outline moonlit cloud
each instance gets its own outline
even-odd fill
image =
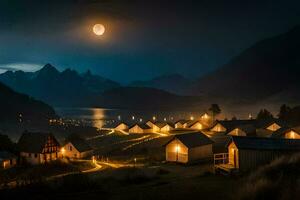
[[[41,64],[25,63],[9,63],[7,64],[0,64],[0,73],[4,73],[6,71],[14,71],[21,70],[27,72],[31,72],[39,70],[43,65]]]

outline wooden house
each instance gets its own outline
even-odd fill
[[[191,129],[199,130],[203,130],[205,127],[205,125],[199,121],[197,120],[193,120],[195,121],[190,121],[187,123],[187,127]]]
[[[165,145],[166,155],[166,161],[173,162],[184,163],[188,163],[209,158],[212,158],[213,154],[212,147],[213,141],[206,136],[206,135],[201,132],[191,132],[193,133],[188,133],[184,134],[176,135]]]
[[[54,136],[50,133],[28,132],[24,132],[18,142],[18,148],[20,152],[21,161],[24,161],[31,164],[39,164],[51,161],[56,159],[59,158],[60,146],[60,145]]]
[[[141,124],[137,123],[130,127],[128,132],[131,133],[150,133],[152,132],[152,128],[146,124]]]
[[[290,128],[281,128],[279,129],[274,132],[273,131],[272,137],[280,138],[293,139],[300,139],[300,133],[294,129]]]
[[[152,128],[155,126],[155,122],[151,120],[150,120],[146,122],[146,126],[147,125]]]
[[[154,126],[153,127],[153,132],[156,132],[167,133],[174,129],[174,124],[173,124],[169,122],[156,122]]]
[[[247,125],[240,125],[235,128],[228,133],[228,135],[235,136],[255,136],[256,134],[256,130],[255,126],[250,124],[245,124]]]
[[[110,123],[103,126],[103,128],[107,129],[111,129],[119,131],[124,131],[128,130],[130,125],[128,123],[124,122],[117,121],[117,122]]]
[[[65,157],[76,159],[89,158],[93,155],[93,150],[90,146],[84,139],[78,138],[71,138],[70,140],[69,138],[63,147],[62,156]]]
[[[275,131],[279,130],[279,129],[287,126],[281,121],[277,119],[270,119],[272,120],[261,121],[257,121],[257,128],[262,129],[263,129],[274,132]]]
[[[269,138],[249,137],[239,137],[233,136],[231,142],[227,145],[228,151],[228,163],[224,164],[219,164],[215,166],[216,170],[221,170],[230,172],[234,170],[237,171],[247,171],[252,170],[262,165],[269,163],[279,157],[285,155],[289,155],[292,153],[300,152],[300,140],[294,139]]]
[[[213,126],[210,130],[213,132],[221,132],[228,133],[239,126],[243,126],[248,125],[256,126],[256,120],[217,120]]]
[[[17,165],[17,156],[9,152],[5,151],[0,151],[0,168],[6,169],[9,168],[13,167]]]
[[[179,128],[187,128],[187,123],[191,120],[179,120],[175,122],[174,127],[178,129]]]

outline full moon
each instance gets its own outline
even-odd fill
[[[100,24],[95,24],[93,27],[93,31],[96,35],[100,36],[104,34],[105,30],[105,29],[104,25]]]

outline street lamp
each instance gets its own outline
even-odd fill
[[[134,159],[134,167],[136,167],[136,163],[137,159],[135,157]]]

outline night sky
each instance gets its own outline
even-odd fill
[[[34,71],[49,62],[61,70],[71,68],[83,72],[90,68],[92,72],[123,83],[151,78],[163,74],[179,73],[192,78],[201,76],[221,66],[242,51],[262,39],[282,33],[300,24],[300,0],[286,0],[232,1],[228,0],[190,1],[154,1],[120,0],[51,0],[47,1],[21,0],[0,0],[0,71],[11,69],[21,69],[27,71]],[[104,35],[100,37],[92,33],[92,26],[97,23],[105,24],[106,30]]]

